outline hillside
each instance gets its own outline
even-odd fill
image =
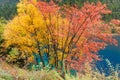
[[[16,13],[16,3],[20,1],[18,0],[0,0],[0,16],[6,18],[4,19],[9,19],[10,18],[11,19]],[[104,19],[108,18],[107,19],[107,21],[111,20],[112,18],[119,19],[120,19],[120,0],[100,0],[101,2],[107,4],[108,7],[111,11],[112,9],[112,14],[104,16]],[[69,5],[76,4],[80,6],[85,2],[87,1],[92,2],[96,2],[99,0],[70,0],[72,1],[68,0],[60,0],[63,1],[59,4],[65,4]],[[48,1],[50,0],[46,0]],[[56,1],[58,0],[54,0]]]
[[[11,5],[15,4],[20,0],[0,0],[0,6],[3,5],[7,5],[5,4],[9,5],[7,4]]]
[[[9,19],[13,18],[16,13],[16,3],[20,0],[0,0],[0,17],[2,17],[8,20]]]

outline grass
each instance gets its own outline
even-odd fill
[[[42,69],[37,71],[33,70],[32,71],[21,69],[15,66],[11,66],[4,62],[5,61],[0,61],[0,80],[64,80],[56,70],[50,70],[50,71],[46,69]],[[100,74],[98,70],[92,70],[90,66],[88,65],[86,65],[86,69],[84,74],[78,73],[76,77],[71,75],[69,74],[71,73],[65,73],[65,80],[120,80],[119,76],[118,78],[119,73],[116,73],[118,72],[114,69],[113,68],[111,73],[115,73],[118,75],[113,74],[115,75],[110,75],[106,77],[103,72],[103,74]],[[111,66],[110,63],[109,66]],[[114,67],[109,67],[112,68]]]

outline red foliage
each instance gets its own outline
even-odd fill
[[[116,40],[112,38],[112,35],[107,33],[108,27],[102,19],[102,14],[107,14],[111,13],[111,11],[107,9],[106,5],[105,4],[101,4],[101,2],[96,3],[98,4],[90,3],[85,3],[83,7],[80,9],[75,6],[74,7],[70,7],[64,6],[64,9],[62,10],[60,10],[60,7],[59,7],[51,1],[50,3],[43,2],[39,2],[38,1],[37,6],[44,16],[47,17],[46,15],[51,15],[58,13],[59,11],[63,12],[59,14],[64,15],[67,20],[69,24],[70,25],[65,25],[61,27],[60,28],[65,32],[61,34],[66,40],[64,44],[66,45],[61,48],[64,54],[65,49],[69,47],[70,51],[66,54],[68,54],[68,56],[65,60],[66,64],[70,66],[70,67],[78,70],[83,69],[84,63],[87,62],[91,62],[95,60],[100,60],[97,54],[97,53],[100,49],[104,49],[107,45],[107,43],[109,43],[117,45],[117,41]],[[111,21],[114,22],[116,23],[116,21]],[[65,56],[63,55],[62,55],[63,57]],[[117,23],[118,25],[118,20]],[[59,34],[58,36],[60,36]],[[82,54],[81,52],[82,50]]]
[[[117,41],[116,40],[112,38],[112,35],[107,33],[106,31],[109,29],[106,23],[105,25],[104,22],[102,19],[102,14],[108,14],[112,12],[106,8],[106,5],[102,5],[99,1],[96,5],[92,3],[93,4],[85,3],[85,5],[80,9],[79,9],[75,7],[65,8],[66,12],[65,13],[67,18],[71,25],[70,28],[71,32],[70,30],[70,33],[75,36],[74,37],[72,41],[73,41],[74,45],[77,48],[75,53],[71,52],[72,53],[74,53],[70,55],[68,55],[68,56],[67,60],[66,58],[67,64],[71,65],[71,67],[75,69],[80,70],[81,65],[84,65],[85,62],[92,62],[94,60],[100,60],[97,54],[97,53],[100,49],[104,49],[107,45],[107,43],[109,43],[117,45]],[[80,41],[83,36],[86,39],[81,45]],[[76,55],[73,54],[78,54],[79,54],[81,49],[83,50],[82,55],[83,56]],[[73,56],[75,57],[73,58],[78,57],[78,59],[76,59],[72,59]],[[73,66],[74,63],[74,68]]]
[[[51,0],[50,1],[49,3],[48,3],[40,1],[37,3],[37,6],[44,16],[47,12],[47,14],[55,14],[59,9],[59,7]]]
[[[110,21],[112,22],[110,23],[116,24],[114,25],[120,26],[120,20],[114,19]]]

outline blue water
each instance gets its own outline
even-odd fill
[[[114,37],[118,42],[118,46],[110,45],[109,45],[103,50],[99,51],[100,58],[101,56],[103,59],[107,59],[106,58],[110,60],[110,61],[113,65],[120,64],[120,36],[114,36]]]
[[[108,68],[109,67],[106,61],[104,60],[107,59],[111,62],[111,65],[115,68],[117,64],[120,64],[120,36],[114,36],[114,37],[118,42],[118,46],[110,45],[109,45],[103,50],[99,51],[99,54],[102,59],[102,61],[98,61],[97,63],[97,67],[102,70],[106,72],[107,73],[109,73]]]

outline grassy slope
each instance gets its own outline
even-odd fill
[[[52,70],[48,72],[46,70],[36,71],[30,71],[22,69],[19,68],[11,65],[9,65],[3,61],[1,59],[0,61],[0,80],[63,80],[58,73],[54,70]]]
[[[22,69],[19,68],[12,65],[9,65],[0,59],[0,80],[65,80],[55,71],[57,70],[46,71],[48,70],[34,71],[30,71]],[[120,80],[120,78],[118,79],[119,78],[115,76],[111,76],[105,77],[103,73],[102,75],[97,72],[93,71],[89,70],[91,71],[87,71],[85,74],[80,76],[80,77],[77,76],[76,78],[72,76],[68,75],[70,74],[65,74],[65,76],[66,80]],[[79,73],[78,75],[80,75]]]

